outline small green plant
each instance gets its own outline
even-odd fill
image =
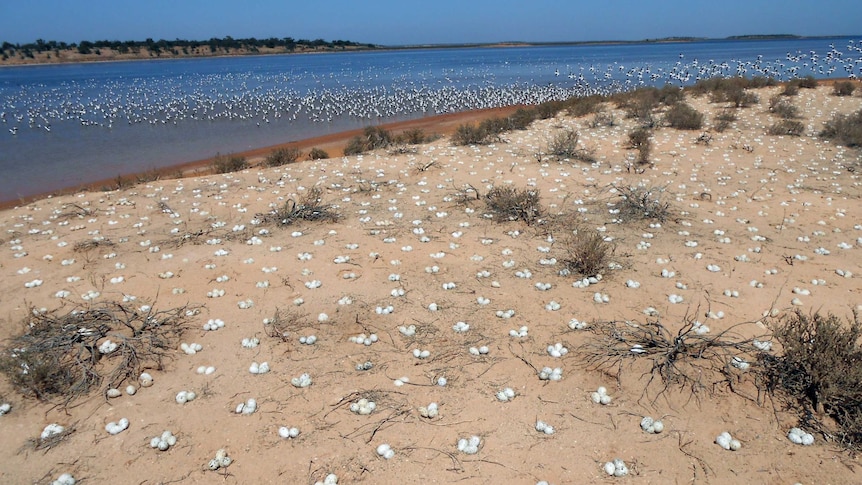
[[[684,102],[678,102],[670,107],[666,112],[664,116],[664,123],[673,128],[685,130],[697,130],[701,128],[703,124],[703,114]]]
[[[833,86],[833,95],[838,96],[851,96],[855,90],[855,84],[850,81],[837,81]]]
[[[213,169],[216,173],[221,174],[229,173],[247,169],[249,165],[245,157],[234,155],[217,155],[213,162]]]
[[[540,204],[540,198],[539,191],[534,189],[518,189],[507,185],[492,188],[484,197],[486,208],[498,222],[513,221],[523,221],[529,225],[538,221],[544,212]]]
[[[288,147],[284,148],[279,148],[272,151],[265,159],[264,164],[269,167],[276,167],[296,162],[301,157],[302,153],[300,149],[295,147]]]
[[[322,149],[315,147],[309,151],[308,158],[310,160],[328,159],[330,157],[328,153]]]
[[[773,136],[800,136],[804,133],[805,127],[801,122],[797,121],[784,119],[773,124],[767,128],[767,134]]]
[[[593,151],[579,146],[579,135],[577,131],[570,130],[563,130],[554,135],[548,145],[547,154],[552,156],[559,160],[574,160],[592,163],[595,159]]]
[[[595,232],[585,233],[580,231],[564,243],[565,253],[560,259],[566,269],[573,273],[586,277],[592,277],[602,274],[609,266],[610,259],[614,252],[614,246],[606,241],[600,233]]]
[[[833,140],[847,147],[862,147],[862,109],[854,113],[845,115],[841,114],[834,115],[832,119],[825,123],[825,128],[819,133],[822,138]]]

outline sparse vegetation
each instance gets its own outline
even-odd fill
[[[498,222],[513,221],[523,221],[529,225],[534,223],[542,216],[544,212],[540,204],[540,198],[539,191],[534,189],[518,189],[507,185],[492,188],[484,197],[486,208]]]
[[[652,187],[645,187],[639,186],[635,187],[626,186],[616,187],[615,188],[620,198],[615,207],[619,210],[618,218],[625,222],[650,219],[664,223],[671,217],[671,212],[670,203],[663,200],[662,195],[663,189]]]
[[[801,117],[799,108],[793,105],[780,95],[774,95],[769,102],[769,111],[786,120],[793,119],[797,119]]]
[[[256,217],[264,223],[273,223],[279,226],[287,226],[299,221],[311,221],[334,222],[338,220],[339,216],[334,206],[322,203],[322,188],[315,186],[310,188],[303,194],[296,199],[291,198],[286,201],[283,206],[276,210],[267,214],[258,214]]]
[[[386,148],[393,142],[393,137],[388,131],[380,127],[374,126],[370,126],[365,128],[362,135],[358,135],[350,139],[344,150],[344,156],[350,156],[360,154],[377,149]]]
[[[577,131],[570,130],[563,130],[555,134],[553,138],[548,145],[547,154],[552,156],[559,160],[573,160],[591,163],[595,160],[593,151],[589,149],[580,147],[579,142],[579,135]]]
[[[589,95],[591,96],[577,97],[573,97],[565,102],[566,110],[568,115],[574,117],[581,117],[591,113],[600,113],[604,102],[606,101],[605,97],[598,95]]]
[[[322,149],[315,147],[309,151],[308,158],[310,160],[328,159],[330,157],[328,153]]]
[[[486,144],[499,140],[502,133],[513,130],[522,130],[527,128],[539,115],[537,110],[524,109],[520,109],[512,115],[504,118],[498,117],[487,118],[478,124],[470,123],[461,124],[457,127],[451,139],[454,145],[462,146]]]
[[[757,77],[750,79],[737,77],[733,78],[712,78],[700,81],[685,90],[695,96],[708,94],[712,103],[729,103],[738,108],[743,107],[748,107],[759,102],[759,99],[757,95],[746,90],[762,87],[776,85],[776,80],[769,78],[763,78]]]
[[[614,252],[614,246],[606,241],[600,233],[594,232],[587,233],[580,231],[565,242],[565,254],[561,257],[561,261],[565,268],[571,272],[586,277],[592,277],[600,274],[608,269],[610,258]]]
[[[834,115],[832,119],[826,123],[824,129],[820,132],[820,136],[826,139],[835,140],[836,142],[848,147],[862,147],[862,109],[854,113],[845,115],[841,114]]]
[[[610,127],[615,126],[616,122],[612,113],[600,112],[595,114],[588,124],[589,128]]]
[[[684,102],[678,102],[670,107],[666,112],[663,119],[664,123],[673,128],[685,130],[697,130],[701,128],[703,124],[703,114]]]
[[[213,162],[213,169],[216,173],[221,174],[229,173],[244,170],[250,167],[245,157],[234,155],[217,155]]]
[[[558,113],[564,109],[565,104],[561,101],[547,101],[536,105],[536,112],[539,119],[549,119],[555,117]]]
[[[859,341],[862,336],[862,323],[855,311],[850,319],[843,320],[832,314],[824,316],[818,312],[810,315],[797,311],[781,319],[774,331],[774,338],[782,345],[781,355],[763,354],[765,381],[769,390],[786,392],[794,403],[800,407],[800,416],[806,425],[819,429],[845,446],[858,450],[862,444],[862,348]],[[834,422],[834,429],[829,425]]]
[[[264,164],[269,167],[276,167],[296,162],[301,157],[302,153],[300,149],[295,147],[288,147],[284,148],[279,148],[272,151],[265,159]]]
[[[650,158],[652,147],[651,137],[652,133],[647,127],[640,126],[628,134],[629,148],[637,150],[636,162],[639,164],[647,164],[651,163]]]
[[[727,130],[733,122],[737,121],[737,116],[734,109],[724,109],[715,116],[714,129],[718,132],[723,132]]]
[[[105,303],[86,308],[78,308],[65,313],[41,311],[33,308],[22,324],[26,332],[13,339],[0,355],[0,370],[18,391],[27,396],[42,400],[61,398],[66,404],[105,382],[108,388],[117,387],[131,379],[136,379],[143,370],[152,369],[161,370],[165,361],[172,356],[187,325],[187,307],[158,312],[152,309],[145,311],[119,303]],[[116,344],[108,353],[103,345],[107,339]]]
[[[850,81],[837,81],[833,86],[833,95],[838,96],[851,96],[855,90],[855,84]]]
[[[783,119],[773,124],[767,128],[767,134],[774,136],[800,136],[804,133],[805,127],[801,122],[792,120]]]

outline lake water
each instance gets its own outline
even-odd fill
[[[844,37],[827,39],[743,41],[710,41],[691,43],[557,46],[409,50],[53,65],[0,68],[0,201],[204,158],[387,122],[473,109],[539,102],[592,93],[603,93],[645,85],[686,84],[714,76],[761,75],[783,79],[810,74],[820,78],[862,76],[862,39]]]

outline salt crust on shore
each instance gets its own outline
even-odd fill
[[[630,465],[630,483],[825,483],[857,483],[856,460],[821,441],[803,449],[785,439],[795,417],[724,391],[690,402],[688,392],[671,392],[655,402],[641,399],[640,372],[624,372],[620,381],[583,369],[577,348],[591,337],[569,321],[643,320],[649,306],[674,333],[688,315],[717,332],[741,322],[757,322],[769,309],[832,312],[843,316],[862,303],[862,179],[848,168],[857,154],[813,136],[834,113],[860,110],[862,98],[835,98],[824,86],[789,99],[804,112],[805,137],[768,137],[764,130],[775,121],[765,103],[779,88],[759,89],[761,104],[738,111],[739,119],[707,145],[694,143],[700,133],[659,128],[654,136],[654,169],[627,170],[626,136],[634,123],[615,110],[616,127],[587,128],[588,119],[557,116],[488,146],[454,147],[445,139],[417,147],[417,153],[392,155],[385,152],[207,177],[160,181],[123,190],[54,197],[0,213],[0,338],[13,337],[29,305],[51,309],[133,297],[158,309],[204,305],[183,341],[200,343],[201,350],[188,354],[179,348],[165,370],[152,370],[154,385],[107,401],[97,392],[65,410],[21,398],[2,379],[0,399],[13,405],[0,419],[0,449],[20,450],[50,422],[75,430],[51,451],[10,453],[0,471],[2,483],[31,483],[66,471],[90,483],[302,483],[337,474],[341,483],[537,483],[586,483],[606,479],[601,464],[616,456]],[[578,212],[585,228],[601,228],[617,244],[615,258],[622,266],[586,289],[541,262],[559,254],[563,233],[551,242],[541,229],[495,223],[452,202],[451,194],[468,183],[484,192],[490,184],[537,188],[550,212]],[[324,188],[324,202],[336,204],[343,218],[337,223],[303,223],[261,234],[251,219],[316,184]],[[677,216],[658,227],[642,222],[614,224],[605,204],[615,198],[610,185],[662,186]],[[562,127],[578,130],[584,145],[595,149],[599,163],[537,162],[535,156]],[[262,322],[278,309],[302,317],[285,341],[267,336]],[[220,447],[233,458],[225,478],[216,478],[205,466]],[[149,439],[169,428],[178,444],[161,454],[149,448]],[[731,455],[712,443],[716,435],[727,430],[745,446]],[[642,416],[661,416],[666,429],[659,435],[646,435],[638,428]],[[348,403],[373,396],[377,407],[368,415],[350,413]],[[476,455],[458,453],[458,439],[475,435],[482,439]],[[116,244],[75,253],[75,244],[103,236]],[[542,380],[519,356],[537,368],[562,368],[561,380]],[[615,398],[608,406],[594,406],[589,395],[601,385]],[[722,107],[689,97],[710,123]],[[114,436],[105,435],[105,424],[126,417],[130,428]],[[252,399],[258,404],[254,414],[234,414],[236,403]],[[174,397],[182,390],[197,391],[197,399],[178,406]],[[553,436],[535,432],[537,417],[554,424]],[[416,409],[439,402],[439,415],[430,419]],[[293,439],[278,436],[283,425],[302,429]],[[182,234],[206,233],[195,243],[177,244]],[[502,403],[494,394],[507,387],[518,397]],[[396,453],[387,461],[374,452],[384,443]],[[249,374],[249,364],[268,363],[269,373]],[[556,358],[547,349],[558,344],[570,350]],[[201,329],[211,320],[224,322],[214,332]],[[764,330],[753,323],[745,331],[753,335]]]

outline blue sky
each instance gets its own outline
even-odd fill
[[[125,0],[0,0],[0,41],[27,43],[38,39],[74,42],[85,40],[204,39],[215,37],[286,37],[333,40],[338,39],[387,45],[513,41],[637,40],[671,36],[721,37],[748,34],[851,35],[862,34],[862,0],[799,1],[725,0],[698,1],[694,0],[619,0],[589,1],[567,0],[437,0],[418,2],[407,0],[263,0],[259,1],[217,0],[151,0],[130,2]]]

